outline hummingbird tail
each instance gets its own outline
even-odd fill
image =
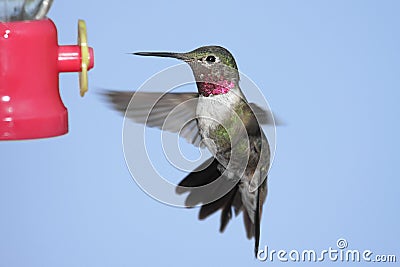
[[[221,166],[216,159],[211,158],[198,167],[181,181],[176,189],[177,194],[189,193],[186,198],[185,203],[187,207],[193,207],[199,204],[202,204],[198,217],[201,220],[205,219],[219,210],[221,210],[221,215],[220,232],[224,232],[229,222],[232,218],[234,213],[236,217],[242,211],[247,237],[250,239],[254,237],[254,252],[256,257],[258,252],[260,239],[260,224],[262,207],[266,197],[266,181],[261,185],[254,192],[250,192],[250,197],[248,196],[249,192],[245,191],[241,187],[245,186],[242,181],[236,181],[235,184],[228,184],[234,180],[221,177]],[[215,182],[216,182],[211,189],[203,190],[196,190],[197,188]],[[248,207],[244,204],[247,199],[252,199],[254,205],[251,212]],[[218,198],[215,194],[224,196]],[[229,191],[228,193],[220,194],[220,193]],[[210,202],[209,199],[217,199]],[[222,190],[228,188],[230,188],[226,191]],[[220,184],[216,183],[222,180]]]
[[[260,207],[262,207],[262,203],[260,203],[261,199],[260,197],[261,191],[260,193],[261,187],[260,185],[257,190],[256,204],[255,219],[255,223],[254,221],[255,227],[255,240],[254,249],[255,257],[257,258],[258,251],[259,249],[260,231],[260,222],[261,212]]]

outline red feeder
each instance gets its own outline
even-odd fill
[[[84,21],[80,20],[78,24],[78,45],[58,46],[56,25],[49,19],[6,22],[0,22],[0,140],[14,140],[44,138],[62,135],[68,133],[68,113],[59,95],[59,72],[80,72],[81,96],[87,91],[87,73],[94,65],[94,56],[93,49],[87,46],[86,35],[86,27]]]

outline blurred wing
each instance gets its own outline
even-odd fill
[[[126,115],[126,117],[138,123],[142,123],[149,127],[154,127],[171,132],[176,132],[190,143],[199,146],[201,139],[197,126],[196,115],[196,110],[198,95],[197,93],[162,93],[144,92],[116,91],[107,90],[103,94],[112,105],[114,109]],[[131,98],[133,102],[129,105]]]
[[[282,120],[277,119],[277,118],[270,110],[268,111],[263,109],[256,104],[254,103],[249,103],[249,105],[256,117],[260,125],[273,125],[275,122],[275,125],[283,125],[285,124],[280,121]]]

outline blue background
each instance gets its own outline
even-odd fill
[[[82,100],[78,93],[78,74],[61,74],[60,91],[70,117],[70,132],[65,136],[42,140],[7,142],[0,142],[0,266],[248,266],[263,264],[253,258],[253,242],[246,239],[241,218],[233,219],[224,234],[218,234],[219,216],[214,216],[205,221],[197,221],[197,209],[188,210],[164,205],[145,194],[132,179],[125,164],[122,148],[122,116],[111,110],[96,92],[97,88],[127,89],[134,90],[153,74],[178,62],[168,59],[131,57],[127,52],[142,51],[188,51],[202,45],[217,44],[227,47],[234,55],[241,71],[250,77],[262,90],[274,111],[287,125],[277,129],[277,153],[270,175],[268,199],[263,213],[261,247],[291,250],[336,248],[336,239],[343,237],[349,242],[349,249],[369,249],[378,254],[395,254],[400,261],[399,201],[400,129],[399,125],[400,73],[399,1],[338,0],[334,1],[263,1],[242,3],[215,1],[85,1],[55,1],[49,15],[58,27],[60,44],[76,44],[76,22],[81,17],[87,21],[90,45],[95,49],[96,66],[89,75],[91,90]],[[175,171],[165,162],[165,167]]]

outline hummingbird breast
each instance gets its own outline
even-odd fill
[[[230,180],[240,181],[239,186],[239,191],[241,195],[241,200],[249,216],[250,222],[255,223],[256,198],[255,189],[263,183],[262,190],[265,190],[266,184],[263,180],[266,178],[270,162],[270,153],[268,141],[257,121],[254,114],[245,99],[237,93],[232,90],[225,94],[215,95],[207,97],[203,96],[199,96],[196,112],[197,123],[202,140],[207,147],[219,163],[219,170],[224,176]],[[262,202],[264,202],[266,193],[261,196]]]
[[[242,141],[246,139],[247,133],[245,122],[243,120],[242,110],[237,107],[239,107],[246,103],[245,99],[239,94],[232,90],[224,94],[213,95],[207,97],[200,95],[199,98],[196,113],[197,122],[202,141],[218,161],[226,167],[231,157],[232,148],[238,149],[245,146]]]
[[[262,176],[266,175],[265,169],[268,169],[270,152],[268,142],[257,120],[246,99],[241,95],[241,91],[230,90],[229,93],[210,96],[209,97],[199,96],[196,112],[197,123],[202,141],[216,159],[226,168],[230,163],[230,167],[228,171],[232,171],[231,176],[242,177],[244,173],[236,170],[243,170],[243,166],[247,166],[245,171],[245,175],[253,175],[256,169],[260,169],[259,160],[262,161]]]
[[[196,110],[196,116],[199,130],[202,137],[205,141],[206,147],[207,145],[206,139],[216,139],[212,137],[218,134],[218,128],[224,127],[226,128],[228,123],[232,118],[233,115],[235,115],[235,107],[241,100],[237,95],[232,92],[226,92],[228,93],[209,96],[206,97],[201,95],[199,97],[198,104]]]

